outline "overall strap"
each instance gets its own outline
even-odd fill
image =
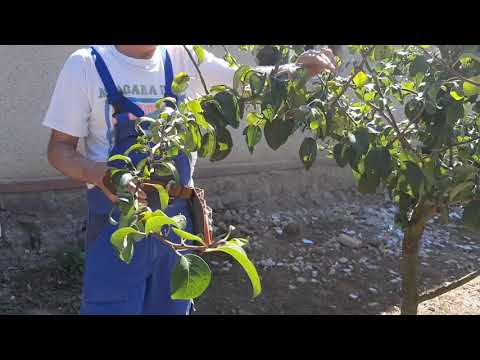
[[[100,55],[97,50],[91,47],[92,56],[94,60],[95,66],[104,86],[107,93],[107,99],[108,103],[114,107],[116,113],[131,113],[138,117],[141,117],[145,115],[143,110],[134,103],[119,92],[111,75],[104,61]]]
[[[174,78],[172,63],[169,55],[166,49],[166,47],[164,47],[162,56],[163,56],[164,71],[165,77],[165,92],[164,96],[166,97],[170,97],[174,98],[178,100],[176,95],[175,95],[172,90],[173,76]]]

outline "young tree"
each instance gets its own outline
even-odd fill
[[[233,88],[221,85],[205,90],[205,97],[189,100],[172,108],[164,107],[174,99],[161,99],[157,104],[163,111],[158,119],[141,118],[137,127],[141,131],[142,124],[149,123],[150,128],[126,154],[114,158],[125,162],[125,167],[113,170],[113,181],[122,195],[120,227],[111,240],[125,261],[130,260],[135,239],[150,233],[161,235],[162,226],[167,225],[184,239],[196,241],[199,245],[169,244],[181,257],[173,284],[181,284],[174,291],[174,298],[196,298],[209,286],[210,272],[204,261],[195,254],[181,255],[185,249],[205,253],[222,251],[234,256],[244,266],[252,281],[255,296],[260,292],[260,282],[254,267],[241,248],[245,240],[226,237],[207,245],[201,237],[183,232],[181,219],[168,218],[165,214],[141,206],[124,189],[132,178],[140,187],[147,183],[153,173],[175,175],[176,171],[171,159],[180,151],[187,153],[198,151],[199,156],[215,161],[224,160],[232,151],[232,139],[228,127],[239,128],[243,120],[246,145],[252,154],[263,136],[272,150],[278,150],[294,133],[303,132],[305,137],[299,150],[299,158],[307,169],[311,168],[321,150],[327,152],[341,167],[350,166],[361,193],[374,193],[380,188],[386,190],[397,207],[396,222],[404,231],[402,250],[402,314],[417,314],[418,303],[468,281],[479,274],[475,272],[444,289],[419,296],[417,288],[418,278],[418,253],[426,223],[437,215],[447,221],[450,206],[464,207],[463,220],[466,226],[480,229],[480,198],[479,194],[480,58],[476,56],[477,46],[427,46],[357,45],[349,46],[351,53],[360,57],[360,63],[352,68],[347,78],[327,72],[308,83],[307,70],[301,66],[294,69],[292,77],[279,71],[280,64],[293,61],[306,46],[274,45],[241,45],[240,50],[255,52],[261,62],[269,56],[277,63],[267,72],[238,63],[226,48],[225,58],[236,70]],[[180,73],[176,76],[173,87],[178,94],[186,91],[190,74]],[[149,155],[136,169],[131,166],[128,156],[131,151],[143,151]],[[192,51],[185,47],[194,63],[199,64],[203,61],[203,48],[195,45]],[[184,287],[182,279],[188,271],[195,276],[195,285]],[[164,209],[169,202],[164,188],[157,185]],[[198,76],[202,77],[198,66]]]

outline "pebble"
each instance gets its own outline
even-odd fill
[[[361,247],[362,243],[361,241],[350,236],[342,233],[337,238],[338,242],[343,245],[347,247],[356,249],[357,248]]]
[[[378,290],[372,287],[370,287],[369,290],[371,293],[376,294],[378,293]]]
[[[458,262],[457,261],[453,259],[448,259],[450,260],[445,261],[445,264],[452,265],[458,265]]]
[[[354,293],[351,293],[349,296],[351,299],[356,300],[359,298],[359,295]]]
[[[375,307],[380,305],[380,304],[376,302],[375,302],[368,303],[368,306],[371,307]]]
[[[293,285],[289,285],[289,289],[291,290],[295,290],[296,288],[297,287]]]
[[[317,277],[318,275],[318,271],[314,270],[313,272],[312,270],[312,277]]]
[[[282,235],[283,234],[283,230],[279,227],[274,227],[274,230],[278,235]]]
[[[299,235],[301,232],[301,227],[298,223],[290,222],[291,223],[287,223],[284,227],[284,231],[289,235]]]
[[[269,259],[265,259],[258,262],[259,265],[263,266],[270,267],[275,265],[275,263],[270,257]]]
[[[339,262],[343,264],[345,264],[349,262],[349,259],[345,257],[341,257],[343,258],[338,259]]]
[[[307,281],[306,279],[302,277],[298,277],[296,280],[298,281],[296,282],[302,283],[306,283]]]
[[[467,245],[465,245],[455,244],[455,246],[463,250],[470,251],[472,250],[472,247]]]

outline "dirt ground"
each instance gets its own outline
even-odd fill
[[[218,255],[208,257],[213,273],[211,286],[202,297],[195,302],[196,314],[228,315],[283,314],[309,315],[314,314],[398,314],[400,284],[399,256],[401,233],[393,225],[393,206],[382,196],[361,197],[352,192],[340,192],[312,196],[284,196],[274,201],[268,207],[259,202],[246,209],[215,209],[215,221],[220,231],[229,223],[238,223],[237,229],[251,239],[246,250],[256,265],[262,280],[263,292],[257,299],[251,300],[251,286],[243,270],[226,256]],[[81,291],[81,251],[72,249],[54,254],[42,250],[15,252],[5,245],[0,250],[0,314],[78,314]],[[480,264],[480,237],[458,226],[459,213],[452,212],[450,225],[441,225],[434,221],[428,225],[421,253],[421,291],[428,290],[459,278],[478,268]],[[419,314],[480,314],[480,278],[449,293],[420,305]]]

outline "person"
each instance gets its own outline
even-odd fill
[[[171,300],[170,295],[170,275],[177,260],[176,254],[155,238],[149,237],[137,243],[131,263],[127,265],[121,261],[110,242],[110,236],[117,229],[109,221],[109,213],[118,199],[109,189],[104,180],[109,167],[106,160],[113,154],[120,153],[126,149],[125,140],[132,136],[134,119],[144,116],[155,117],[157,99],[168,96],[175,97],[171,90],[173,75],[184,71],[192,77],[185,95],[191,98],[203,95],[203,86],[187,50],[181,45],[96,45],[77,50],[68,58],[58,78],[43,124],[52,130],[48,147],[48,159],[51,165],[67,177],[87,184],[88,213],[85,266],[80,314],[100,315],[117,314],[187,315],[191,313],[192,301]],[[199,67],[208,87],[221,84],[232,87],[235,70],[225,61],[205,50],[205,58]],[[333,54],[329,49],[317,51],[311,49],[300,56],[297,62],[307,68],[311,76],[326,70],[335,70]],[[196,158],[195,153],[190,158],[180,155],[174,160],[180,174],[181,185],[191,187]],[[191,215],[187,200],[179,198],[172,201],[165,212],[171,217],[180,213],[187,217],[187,232],[192,230]],[[145,204],[150,202],[149,196],[130,183],[130,191],[137,191],[140,201]],[[85,155],[81,154],[77,149],[81,137],[85,141]],[[187,46],[194,57],[193,46]],[[172,241],[179,241],[174,235],[170,235]]]

